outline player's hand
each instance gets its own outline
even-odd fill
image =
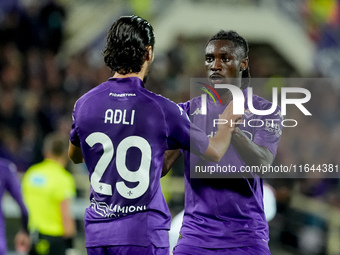
[[[229,128],[231,132],[235,130],[234,129],[242,123],[242,114],[233,114],[233,100],[232,100],[225,109],[222,114],[219,115],[219,119],[224,120],[226,122],[222,121],[217,124],[218,128],[218,129],[225,128]]]
[[[25,253],[29,252],[29,251],[31,247],[31,240],[28,234],[23,231],[20,231],[16,234],[15,239],[15,247],[17,252],[21,253]]]

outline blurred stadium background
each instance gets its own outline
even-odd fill
[[[275,164],[321,164],[328,163],[339,164],[340,143],[340,82],[318,84],[318,78],[336,78],[340,76],[340,0],[136,0],[103,0],[99,1],[83,0],[0,0],[0,157],[8,158],[16,163],[21,174],[32,164],[42,160],[41,143],[46,134],[55,131],[68,133],[71,125],[71,114],[75,100],[85,92],[107,79],[111,74],[102,59],[102,51],[105,45],[105,35],[113,21],[121,15],[137,14],[147,19],[154,26],[156,36],[155,59],[147,85],[150,90],[164,95],[176,102],[187,101],[190,96],[189,86],[191,77],[204,77],[204,47],[207,39],[221,29],[234,29],[246,38],[250,45],[250,68],[252,77],[269,78],[316,78],[306,85],[313,95],[308,107],[314,118],[305,118],[299,113],[291,112],[292,116],[300,122],[296,128],[284,128]],[[340,183],[338,178],[330,179],[318,174],[315,178],[279,178],[265,180],[276,190],[277,214],[270,224],[270,246],[274,255],[305,254],[319,255],[326,254],[332,255],[340,254]],[[89,184],[85,167],[69,163],[68,169],[74,175],[77,185],[77,198],[73,209],[77,222],[78,233],[75,244],[79,254],[85,254],[84,244],[83,215],[84,209],[88,204]],[[172,173],[162,180],[162,187],[173,216],[183,209],[183,198],[184,186],[182,161],[173,168]],[[6,216],[8,248],[13,252],[13,237],[18,228],[19,210],[8,195],[2,204]],[[269,88],[265,86],[262,90],[260,94],[266,95]]]

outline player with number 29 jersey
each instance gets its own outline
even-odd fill
[[[209,144],[209,140],[204,132],[192,125],[183,110],[171,101],[144,88],[144,84],[138,77],[128,78],[111,78],[85,94],[76,102],[73,113],[73,123],[70,135],[70,140],[73,145],[80,147],[88,170],[91,187],[90,199],[91,204],[85,211],[85,222],[86,247],[117,245],[128,245],[147,246],[151,243],[157,247],[168,247],[168,232],[170,225],[170,213],[160,188],[160,180],[165,150],[182,148],[186,150],[190,149],[198,154],[204,154]]]

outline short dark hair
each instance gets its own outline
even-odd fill
[[[140,17],[132,15],[134,16],[124,16],[115,21],[108,32],[107,39],[107,44],[104,53],[104,60],[107,66],[111,68],[111,70],[119,73],[120,74],[137,73],[141,71],[141,68],[147,57],[148,53],[147,46],[154,48],[155,40],[152,26],[147,21]]]
[[[244,37],[240,36],[236,31],[230,30],[220,30],[220,31],[211,37],[208,41],[206,45],[207,46],[211,40],[228,40],[233,42],[235,47],[237,47],[241,48],[244,55],[240,57],[245,58],[249,57],[248,56],[249,51],[249,47],[247,42]],[[249,66],[247,69],[242,72],[242,77],[243,79],[242,84],[242,88],[246,87],[249,85],[250,81],[250,73]]]

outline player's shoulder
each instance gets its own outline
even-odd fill
[[[196,97],[192,98],[185,102],[178,103],[179,106],[186,110],[190,110],[191,107],[201,107],[201,97]]]
[[[142,92],[144,95],[145,96],[150,100],[161,103],[166,104],[169,102],[173,102],[171,100],[162,95],[158,94],[155,93],[149,90],[144,88],[142,91]]]
[[[161,111],[165,113],[174,111],[175,110],[177,111],[179,108],[177,104],[168,98],[159,94],[157,94],[151,91],[145,89],[143,92],[145,96],[147,96],[149,100],[155,104]]]
[[[253,97],[253,106],[255,109],[262,110],[267,110],[272,108],[273,107],[273,103],[264,98],[254,94],[252,97]],[[275,109],[274,113],[277,113],[281,111],[281,109],[279,105],[277,105]]]
[[[76,104],[81,105],[79,104],[83,104],[88,100],[101,93],[107,89],[107,85],[106,87],[107,81],[98,85],[82,95],[77,101]]]
[[[253,104],[256,109],[255,105],[256,106],[261,107],[258,109],[264,109],[262,110],[268,109],[272,106],[272,102],[271,102],[264,98],[258,95],[254,94],[252,95],[253,99]]]
[[[4,158],[0,158],[0,167],[6,167],[12,162],[9,160]]]
[[[17,172],[17,168],[14,162],[13,162],[9,160],[4,158],[0,158],[0,169],[1,171],[5,171],[10,172],[8,171],[15,173]]]

